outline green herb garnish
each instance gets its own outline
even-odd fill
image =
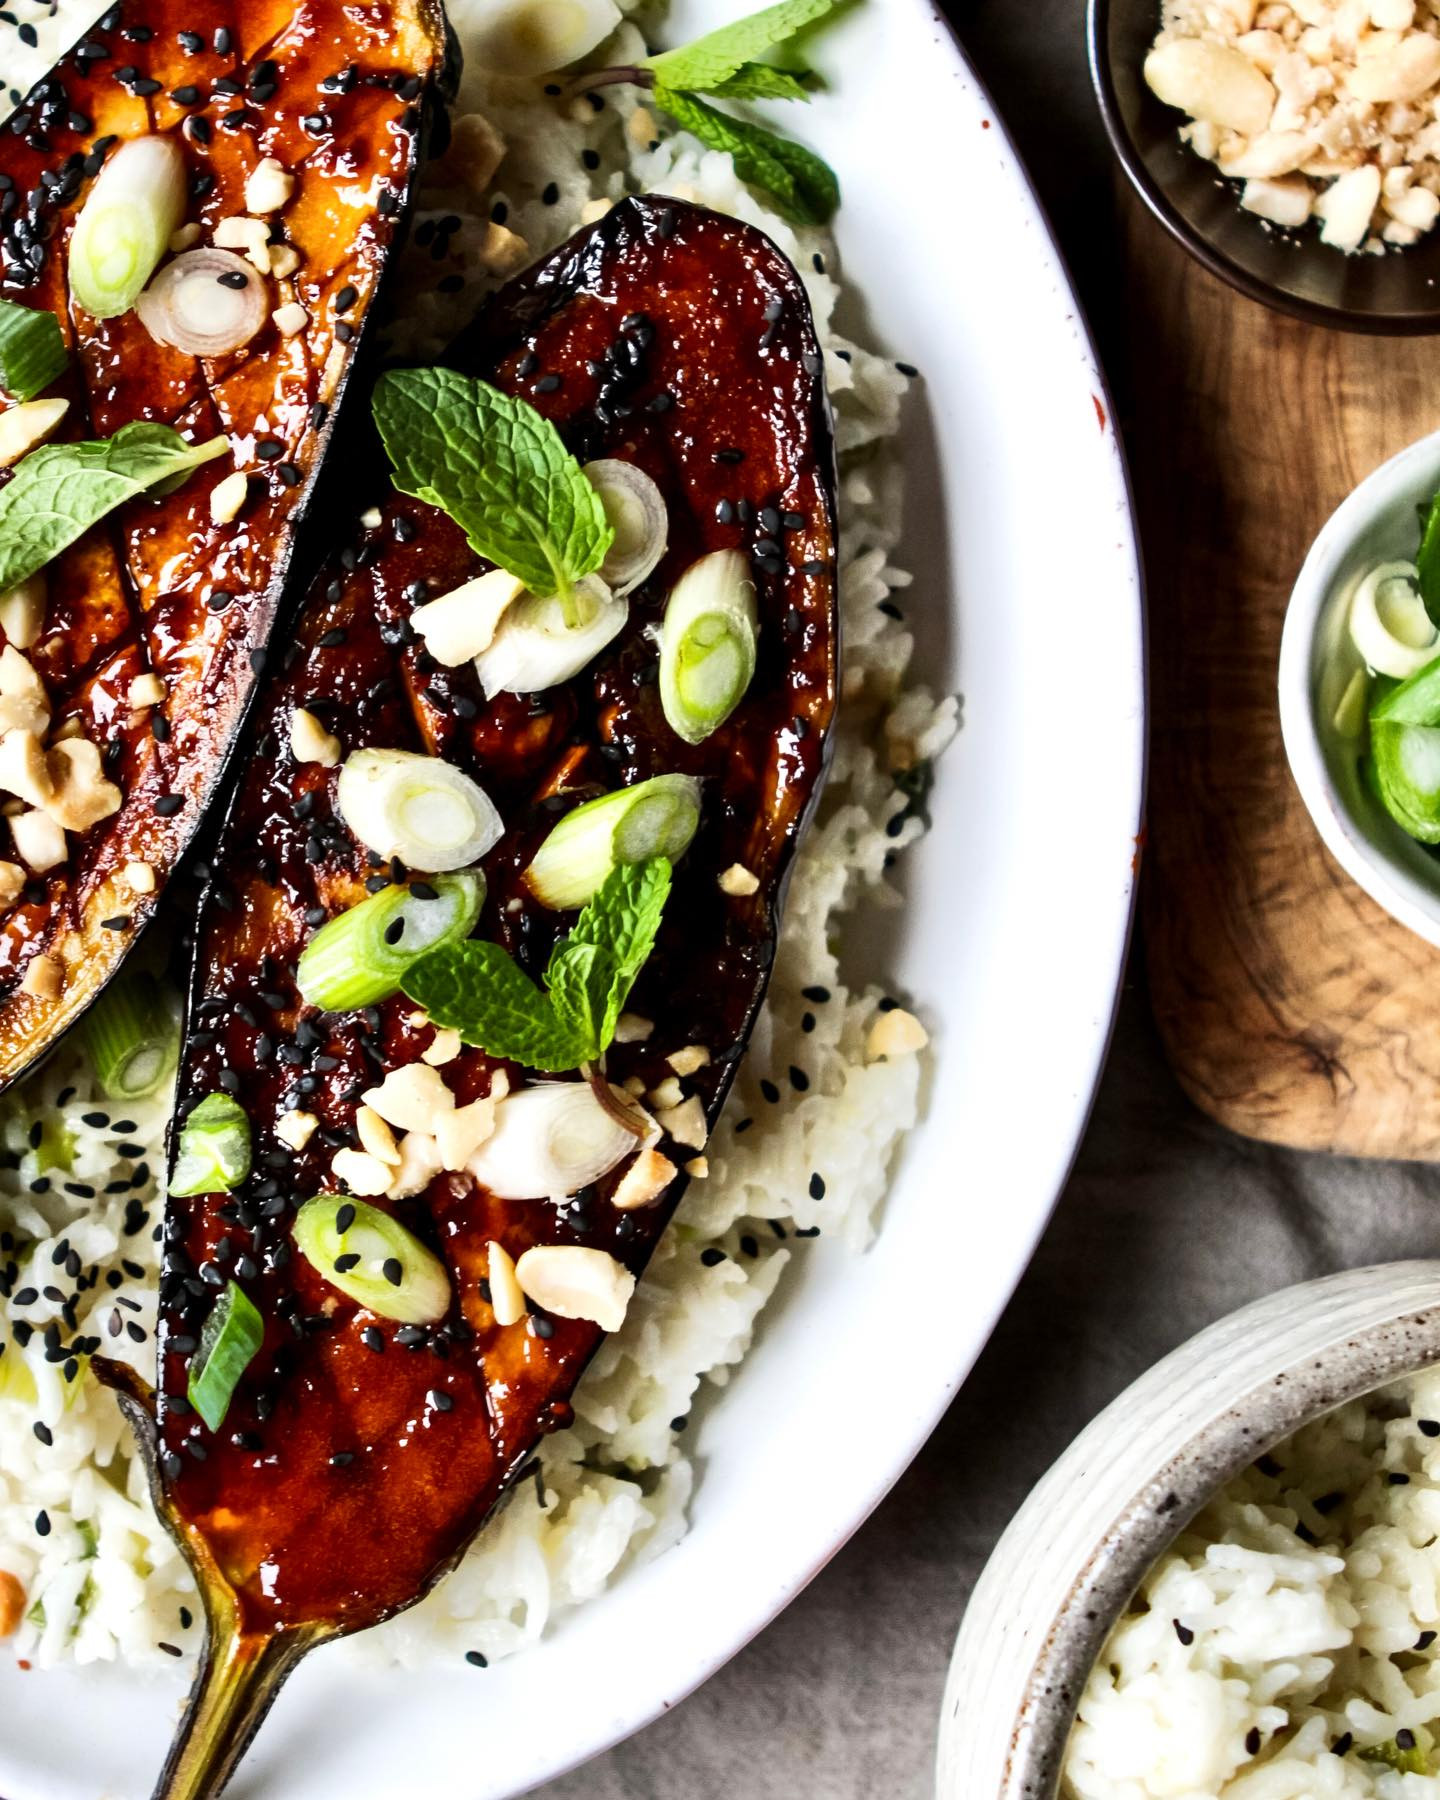
[[[443,945],[414,963],[402,981],[403,992],[426,1010],[435,1025],[457,1030],[464,1041],[490,1054],[550,1073],[571,1070],[595,1061],[609,1045],[633,983],[651,953],[671,884],[671,864],[661,856],[640,863],[616,865],[582,911],[574,927],[555,946],[545,972],[545,991],[538,988],[497,943],[473,941]]]
[[[763,58],[833,12],[840,0],[781,0],[778,4],[711,32],[691,44],[643,59],[635,68],[590,73],[582,79],[587,87],[628,79],[650,88],[653,103],[708,147],[731,153],[739,177],[767,194],[780,212],[795,224],[816,225],[829,221],[839,203],[839,185],[833,170],[816,154],[753,121],[718,109],[711,100],[807,100],[815,80],[809,69],[780,67]]]
[[[59,323],[51,313],[0,300],[0,388],[16,400],[23,402],[32,399],[50,385],[67,366],[68,357]]]
[[[439,368],[388,372],[378,382],[373,399],[374,416],[399,489],[443,510],[463,529],[473,550],[513,575],[539,598],[559,597],[572,626],[574,584],[599,569],[614,537],[600,498],[551,423],[524,401],[505,394],[484,382]]]
[[[265,1325],[258,1310],[232,1278],[223,1289],[202,1328],[197,1349],[189,1369],[187,1392],[189,1402],[212,1432],[220,1430],[239,1380],[262,1345]]]
[[[1393,1739],[1375,1745],[1359,1749],[1357,1753],[1360,1759],[1370,1762],[1379,1763],[1399,1772],[1424,1775],[1430,1773],[1430,1763],[1427,1753],[1415,1742],[1402,1747]]]
[[[1416,559],[1419,592],[1427,614],[1433,624],[1440,628],[1440,493],[1430,501],[1428,508],[1421,508],[1421,540]]]
[[[8,591],[36,573],[92,526],[125,502],[147,492],[168,492],[195,468],[228,451],[228,438],[222,434],[202,444],[191,444],[168,425],[138,421],[124,426],[112,438],[42,446],[21,459],[0,494],[0,592]]]
[[[248,1115],[231,1095],[217,1091],[206,1096],[189,1112],[178,1132],[178,1148],[167,1192],[173,1196],[194,1196],[233,1190],[248,1177],[252,1164],[252,1143]]]

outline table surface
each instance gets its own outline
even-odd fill
[[[1087,1421],[1156,1358],[1206,1324],[1265,1291],[1349,1266],[1440,1252],[1440,1174],[1430,1168],[1308,1156],[1241,1141],[1209,1123],[1182,1096],[1162,1059],[1145,996],[1143,946],[1134,950],[1112,1055],[1078,1164],[1036,1257],[976,1370],[924,1451],[871,1521],[775,1624],[690,1699],[634,1739],[542,1791],[547,1800],[918,1800],[931,1792],[934,1741],[946,1664],[965,1598],[990,1549],[1026,1491]],[[1018,30],[1013,0],[949,0],[959,30],[1017,140],[1057,229],[1104,353],[1117,294],[1112,168],[1090,91],[1084,55],[1082,0],[1036,0]]]

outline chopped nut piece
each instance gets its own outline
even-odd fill
[[[214,243],[219,247],[234,250],[243,250],[247,260],[264,276],[270,273],[269,227],[263,220],[237,215],[220,220],[213,233]]]
[[[409,1130],[401,1142],[401,1162],[386,1192],[389,1198],[405,1198],[420,1192],[441,1172],[442,1164],[437,1144],[433,1135],[419,1130]]]
[[[272,244],[269,249],[269,265],[270,273],[280,279],[287,279],[299,269],[301,259],[296,249],[289,244]]]
[[[517,1323],[525,1316],[526,1308],[524,1294],[518,1281],[514,1262],[502,1246],[492,1240],[488,1245],[488,1280],[490,1300],[496,1323],[504,1328]]]
[[[710,1052],[704,1046],[692,1045],[670,1054],[666,1060],[676,1076],[682,1077],[690,1075],[711,1063]]]
[[[1165,104],[1181,109],[1190,116],[1247,135],[1258,134],[1269,124],[1277,95],[1274,86],[1238,49],[1196,37],[1175,38],[1150,51],[1144,62],[1144,81]]]
[[[410,617],[411,626],[423,637],[427,651],[437,661],[449,667],[458,667],[489,649],[503,614],[524,590],[523,584],[505,571],[498,568],[414,609]]]
[[[459,1031],[449,1028],[437,1028],[431,1043],[422,1054],[422,1061],[434,1067],[440,1067],[454,1060],[460,1053],[462,1042]]]
[[[505,276],[515,272],[531,259],[530,247],[524,238],[492,220],[488,222],[478,252],[479,259],[486,272],[493,275]]]
[[[18,899],[27,879],[25,871],[20,865],[6,861],[0,861],[0,909],[8,909]]]
[[[678,1144],[699,1150],[704,1147],[708,1136],[704,1111],[698,1097],[692,1095],[677,1105],[657,1111],[656,1121],[670,1138]]]
[[[12,837],[17,851],[25,863],[35,872],[44,872],[65,861],[67,850],[64,831],[58,823],[42,811],[32,810],[13,817],[10,822]]]
[[[632,1098],[638,1098],[644,1095],[646,1090],[646,1084],[642,1077],[633,1075],[626,1078],[621,1084],[623,1091]]]
[[[758,878],[748,869],[736,862],[722,872],[718,879],[718,884],[722,891],[730,896],[743,897],[754,894],[759,888]]]
[[[671,1075],[665,1078],[650,1090],[648,1098],[655,1107],[664,1109],[678,1107],[683,1097],[683,1091],[677,1078]]]
[[[627,135],[636,146],[646,150],[658,135],[654,115],[644,106],[637,106],[631,114],[626,126]]]
[[[444,154],[427,171],[427,176],[438,186],[465,185],[478,195],[488,190],[507,149],[502,137],[486,117],[478,113],[464,114],[454,121],[449,143]]]
[[[337,1151],[332,1162],[332,1174],[354,1194],[364,1196],[384,1194],[392,1181],[394,1172],[388,1164],[368,1153],[347,1148]]]
[[[65,830],[79,833],[119,811],[122,801],[121,789],[104,776],[99,749],[87,739],[76,736],[54,743],[46,757],[46,767],[52,787],[51,795],[43,804],[44,812]]]
[[[155,868],[147,861],[131,861],[124,866],[123,877],[128,887],[136,894],[147,894],[155,891],[157,883]]]
[[[305,307],[296,301],[290,301],[272,311],[272,320],[283,336],[293,336],[304,330],[309,321],[309,315]]]
[[[8,468],[29,451],[50,437],[58,427],[69,408],[69,401],[61,399],[26,401],[0,412],[0,468]]]
[[[198,222],[191,221],[181,225],[170,237],[168,247],[172,254],[181,254],[191,249],[199,242],[202,235],[202,228]]]
[[[684,1167],[686,1174],[694,1179],[706,1179],[709,1174],[709,1165],[708,1158],[702,1154],[687,1161]]]
[[[319,1118],[314,1114],[301,1109],[283,1114],[275,1129],[276,1136],[289,1147],[297,1152],[304,1149],[319,1126]]]
[[[904,1009],[896,1007],[880,1012],[870,1027],[866,1041],[866,1056],[870,1061],[917,1052],[929,1043],[929,1035],[920,1020]]]
[[[327,730],[314,713],[305,708],[296,708],[291,712],[290,747],[295,759],[302,764],[315,764],[327,768],[336,766],[341,759],[342,747],[339,739]]]
[[[25,1611],[26,1591],[18,1578],[7,1570],[0,1570],[0,1640],[13,1635],[20,1625]]]
[[[1376,104],[1418,101],[1440,80],[1440,40],[1423,32],[1411,31],[1392,44],[1382,41],[1373,49],[1374,40],[1361,44],[1359,59],[1347,82],[1351,93],[1361,100]]]
[[[371,1156],[393,1168],[398,1168],[401,1160],[401,1152],[390,1127],[370,1106],[362,1104],[357,1108],[355,1122],[362,1148]]]
[[[377,506],[372,506],[360,514],[359,522],[362,528],[369,530],[379,529],[383,522],[383,511]]]
[[[141,708],[157,705],[164,701],[167,691],[165,681],[153,672],[146,672],[132,678],[127,691],[127,700],[130,707]]]
[[[1313,191],[1303,178],[1271,180],[1251,179],[1246,182],[1241,198],[1241,207],[1284,228],[1296,228],[1304,223],[1310,215],[1313,203]]]
[[[607,215],[615,203],[611,199],[598,197],[585,203],[580,210],[579,219],[580,224],[587,225],[596,223]]]
[[[609,1332],[620,1329],[635,1285],[635,1277],[614,1257],[603,1251],[576,1245],[539,1245],[524,1251],[514,1271],[524,1293],[543,1310],[564,1318],[589,1320]]]
[[[438,1116],[433,1130],[443,1168],[452,1171],[463,1170],[470,1157],[494,1134],[496,1102],[494,1098],[486,1097]]]
[[[676,1171],[674,1163],[652,1147],[641,1150],[612,1193],[611,1203],[618,1210],[629,1211],[650,1205],[662,1194],[674,1178]]]
[[[230,523],[236,518],[244,505],[248,494],[248,479],[244,471],[236,470],[219,481],[211,491],[209,505],[212,522],[219,524]]]
[[[254,214],[265,215],[284,208],[294,193],[295,177],[275,157],[265,157],[253,169],[247,179],[244,192],[247,210]]]
[[[362,1099],[389,1124],[407,1132],[433,1133],[438,1119],[455,1108],[455,1098],[436,1069],[422,1063],[410,1063],[388,1073],[381,1084],[364,1092]]]
[[[51,711],[43,684],[28,658],[12,644],[6,644],[0,655],[0,733],[21,729],[43,735],[50,723]]]
[[[9,730],[0,739],[0,791],[18,796],[33,806],[42,807],[50,798],[54,789],[41,741],[32,730]]]
[[[617,1021],[614,1034],[614,1042],[619,1043],[642,1042],[648,1040],[654,1029],[653,1021],[633,1013],[622,1012]]]
[[[47,595],[46,578],[42,570],[0,596],[0,625],[7,640],[21,650],[29,649],[39,638],[43,621]]]
[[[32,958],[26,966],[20,985],[20,990],[39,999],[48,1000],[57,998],[62,991],[64,980],[64,970],[59,960],[44,953]]]

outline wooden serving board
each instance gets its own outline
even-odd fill
[[[1440,1158],[1440,953],[1383,913],[1329,858],[1290,778],[1281,739],[1275,680],[1283,615],[1294,577],[1319,526],[1350,489],[1384,459],[1440,424],[1440,338],[1391,339],[1325,331],[1287,319],[1232,292],[1180,250],[1136,202],[1128,210],[1130,452],[1147,562],[1152,684],[1152,765],[1142,910],[1154,1014],[1179,1081],[1201,1109],[1239,1133],[1288,1145],[1379,1157]]]

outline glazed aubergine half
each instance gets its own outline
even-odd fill
[[[819,788],[837,692],[834,453],[820,353],[800,278],[758,230],[689,204],[631,198],[500,292],[445,367],[386,373],[372,403],[387,459],[356,533],[317,580],[283,670],[268,682],[202,909],[167,1208],[155,1416],[128,1404],[152,1450],[157,1499],[198,1572],[210,1619],[209,1656],[161,1793],[207,1793],[226,1775],[279,1679],[314,1643],[371,1625],[415,1601],[453,1564],[547,1433],[570,1422],[572,1389],[604,1333],[620,1328],[639,1275],[689,1179],[705,1177],[707,1143],[768,981],[787,869]]]
[[[150,917],[219,780],[265,651],[342,392],[408,204],[424,132],[449,73],[439,0],[304,0],[121,0],[37,86],[0,133],[0,796],[0,1086],[19,1074],[97,997]]]

